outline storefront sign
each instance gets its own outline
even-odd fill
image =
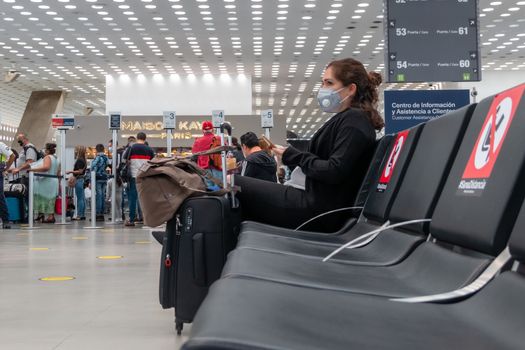
[[[128,136],[136,136],[140,131],[146,134],[148,143],[153,147],[166,147],[166,139],[168,134],[164,128],[163,118],[162,115],[154,116],[127,116],[123,115],[120,123],[119,144],[126,144]],[[73,147],[76,145],[88,145],[93,146],[99,143],[105,144],[111,137],[111,132],[107,127],[107,117],[87,116],[78,116],[75,121],[76,125],[75,129],[70,131],[71,136],[68,139],[68,147]],[[195,138],[202,136],[202,122],[212,119],[208,116],[204,115],[200,117],[186,116],[181,116],[177,115],[176,120],[175,127],[172,132],[173,147],[190,147],[193,145]],[[251,115],[249,116],[229,116],[228,121],[234,126],[234,136],[239,137],[250,130],[257,134],[261,133],[260,116]],[[274,116],[274,127],[272,130],[272,141],[282,144],[286,142],[286,135],[285,118]]]

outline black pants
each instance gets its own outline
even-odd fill
[[[9,220],[8,208],[7,205],[4,193],[4,187],[3,189],[4,180],[2,175],[2,181],[0,185],[0,218],[2,219],[3,223],[7,223]]]
[[[20,198],[20,211],[22,218],[21,222],[22,221],[23,223],[28,221],[29,215],[29,211],[28,213],[27,207],[29,204],[29,177],[25,176],[21,176],[20,179],[20,183],[26,187],[26,192],[23,197]]]
[[[320,203],[309,197],[307,192],[292,187],[248,177],[235,175],[235,185],[241,186],[241,191],[237,195],[240,201],[242,209],[243,220],[249,220],[287,228],[295,228],[317,215],[337,208],[346,207],[352,205],[339,205],[331,203]],[[322,218],[308,225],[305,229],[312,231],[328,233],[338,231],[343,225],[352,215],[348,212],[340,212]]]
[[[240,186],[242,190],[237,195],[241,203],[243,216],[243,220],[251,220],[281,227],[291,228],[295,228],[305,221],[316,215],[320,212],[320,208],[313,208],[308,205],[306,192],[292,187],[248,177],[235,175],[235,185]]]

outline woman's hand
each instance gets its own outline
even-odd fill
[[[283,147],[283,146],[276,145],[272,150],[277,157],[282,158],[283,153],[286,151],[287,147]]]

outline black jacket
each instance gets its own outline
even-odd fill
[[[375,131],[365,112],[358,109],[351,108],[335,115],[321,127],[313,137],[311,141],[307,152],[302,152],[291,146],[283,153],[283,164],[290,166],[300,166],[306,177],[305,189],[307,205],[320,211],[352,206],[373,154],[376,136]]]
[[[244,160],[243,169],[241,175],[256,178],[266,181],[277,182],[276,172],[277,170],[277,166],[274,158],[269,155],[264,151],[257,151],[247,156],[245,162]]]

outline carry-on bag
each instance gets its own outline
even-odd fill
[[[16,197],[23,197],[25,196],[27,191],[27,187],[23,184],[18,183],[20,184],[4,184],[4,194]]]
[[[7,207],[8,209],[8,220],[14,222],[21,221],[23,217],[22,218],[21,202],[21,198],[17,196],[6,196],[5,198]]]
[[[198,309],[205,297],[211,284],[220,277],[228,253],[235,248],[240,227],[241,217],[240,209],[233,191],[223,196],[205,196],[192,197],[185,199],[172,219],[168,221],[163,241],[160,274],[159,294],[160,302],[164,309],[175,307],[175,320],[177,333],[181,334],[183,323],[191,323]],[[223,149],[221,153],[223,165],[223,187],[227,189],[226,178],[226,153]],[[228,130],[231,136],[231,128],[226,125],[221,125],[221,145],[225,144],[224,130]]]

